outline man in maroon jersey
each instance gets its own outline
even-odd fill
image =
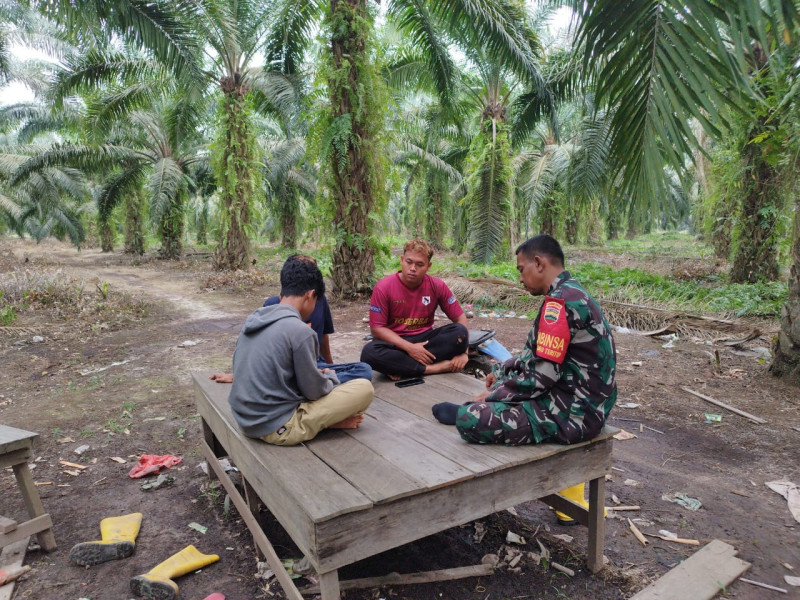
[[[440,279],[427,275],[434,249],[423,239],[412,239],[405,244],[399,272],[385,277],[376,284],[370,300],[370,327],[374,340],[362,348],[361,361],[367,363],[375,370],[395,379],[462,370],[467,363],[468,328],[465,314],[449,287]],[[434,329],[434,314],[439,306],[453,323]]]

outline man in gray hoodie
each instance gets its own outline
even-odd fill
[[[304,323],[325,291],[322,274],[314,263],[289,257],[281,271],[280,304],[260,308],[248,317],[238,339],[233,360],[233,381],[229,401],[235,418],[245,434],[278,445],[295,445],[313,438],[324,428],[357,428],[363,420],[363,414],[371,402],[375,391],[368,379],[355,379],[340,385],[335,373],[329,369],[317,370],[319,348],[317,334]]]

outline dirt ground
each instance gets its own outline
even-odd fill
[[[284,597],[276,582],[255,579],[257,561],[250,536],[233,508],[227,511],[223,493],[208,487],[198,446],[201,435],[189,374],[194,370],[229,370],[236,337],[246,315],[277,289],[274,272],[256,285],[205,287],[212,274],[207,256],[195,255],[175,264],[86,250],[80,252],[57,242],[33,243],[0,239],[0,271],[59,269],[85,284],[85,294],[125,295],[121,310],[84,310],[76,314],[49,306],[22,311],[11,325],[0,328],[0,423],[39,432],[32,472],[44,504],[53,518],[58,550],[47,555],[31,544],[25,561],[33,571],[18,583],[14,598],[92,600],[130,598],[128,578],[144,572],[187,545],[221,556],[219,562],[179,580],[181,599],[200,600],[217,591],[231,600]],[[800,598],[800,589],[785,585],[783,575],[800,575],[800,524],[794,521],[783,498],[765,486],[765,482],[785,479],[799,483],[800,391],[772,378],[759,348],[768,348],[771,341],[760,338],[734,349],[702,339],[681,338],[665,349],[666,340],[617,332],[619,399],[610,423],[637,436],[615,442],[613,470],[607,483],[606,504],[639,505],[640,509],[606,521],[606,570],[594,576],[584,568],[586,528],[557,526],[552,510],[540,503],[524,504],[476,523],[486,534],[478,543],[475,523],[455,528],[341,570],[342,578],[439,569],[479,563],[483,555],[499,551],[509,530],[527,539],[523,550],[539,551],[538,538],[552,553],[554,560],[577,571],[573,578],[523,559],[515,572],[504,568],[493,576],[440,583],[346,592],[343,599],[482,600],[537,598],[627,598],[698,549],[650,537],[646,548],[630,533],[627,516],[646,534],[665,529],[704,544],[713,539],[727,540],[752,566],[746,577],[790,590],[786,598]],[[98,538],[100,519],[134,511],[145,514],[134,556],[88,569],[70,565],[67,556],[73,544]],[[364,304],[333,303],[335,360],[356,359],[366,329]],[[127,475],[141,454],[175,454],[184,461],[167,472],[177,478],[173,486],[148,492]],[[512,351],[522,347],[530,325],[524,319],[475,316],[472,329],[496,329],[498,339]],[[24,521],[24,509],[10,469],[0,473],[0,514]],[[760,426],[681,391],[685,386],[768,420]],[[299,557],[288,537],[263,513],[263,520],[281,558]],[[766,598],[777,594],[738,581],[724,590],[725,596],[744,600]],[[662,499],[662,495],[679,491],[703,503],[696,512]],[[83,464],[87,468],[72,476],[59,460]],[[721,422],[706,423],[705,413],[722,414]],[[208,527],[205,535],[189,527],[190,522]],[[572,541],[556,538],[560,533],[575,537]]]

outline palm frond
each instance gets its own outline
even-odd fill
[[[322,0],[282,0],[278,4],[265,44],[266,61],[269,68],[274,68],[285,74],[292,74],[297,73],[307,46],[313,39],[314,29],[325,4]]]
[[[58,144],[34,156],[29,157],[17,167],[11,175],[9,185],[13,185],[46,167],[69,166],[85,170],[89,172],[101,172],[110,170],[126,162],[137,163],[147,157],[142,152],[116,145],[79,146],[71,144]],[[4,157],[0,156],[0,165]]]
[[[586,118],[580,132],[579,138],[576,142],[578,148],[570,163],[570,170],[567,189],[569,195],[579,203],[586,204],[593,198],[599,196],[604,189],[608,189],[609,177],[611,170],[608,162],[609,140],[610,136],[609,123],[605,113],[601,112],[590,116]]]
[[[115,207],[129,194],[135,193],[142,184],[143,176],[142,168],[138,165],[115,173],[104,181],[95,191],[95,198],[101,218],[107,218]]]
[[[205,40],[198,40],[193,31],[191,18],[197,5],[190,0],[178,0],[170,2],[154,2],[150,0],[118,0],[112,3],[114,8],[109,10],[107,18],[110,25],[125,39],[149,50],[168,68],[179,76],[188,71],[200,75],[202,71],[197,58],[202,55],[199,50]],[[73,4],[83,4],[79,0]],[[61,4],[65,0],[58,0]]]
[[[635,0],[582,3],[578,38],[584,49],[584,67],[586,74],[596,81],[598,103],[615,109],[611,117],[609,155],[614,170],[622,176],[623,192],[637,204],[665,193],[663,164],[668,163],[678,170],[697,142],[689,124],[691,118],[696,118],[711,135],[720,135],[718,124],[723,123],[719,107],[737,105],[737,99],[729,91],[746,87],[720,34],[718,9],[706,0],[694,0],[684,3],[652,3]]]
[[[287,175],[291,169],[301,162],[305,155],[306,151],[306,146],[304,138],[294,138],[271,144],[266,148],[268,155],[265,159],[265,178],[270,185],[275,186],[286,180]]]
[[[437,155],[427,151],[423,148],[414,144],[409,141],[401,141],[399,147],[403,153],[398,159],[402,161],[409,157],[413,157],[418,161],[425,164],[428,169],[442,174],[451,182],[455,184],[460,184],[464,179],[460,171],[449,164]]]
[[[470,219],[470,258],[472,262],[488,264],[500,253],[507,236],[507,218],[509,206],[509,185],[512,175],[508,156],[509,148],[503,131],[493,131],[491,122],[485,122],[481,124],[486,131],[476,138],[473,144],[471,163],[471,173],[468,179],[469,192],[464,201],[469,207]]]
[[[480,48],[490,61],[495,61],[507,67],[529,86],[536,87],[540,94],[544,95],[545,84],[536,61],[536,55],[539,50],[537,37],[526,25],[526,17],[523,6],[510,0],[438,0],[434,3],[433,15],[443,22],[449,34],[460,40],[469,48]]]
[[[434,17],[428,9],[428,4],[422,0],[394,0],[390,6],[387,16],[395,22],[400,31],[406,35],[406,43],[410,44],[420,56],[426,66],[430,78],[434,85],[441,104],[446,107],[451,104],[455,87],[454,80],[456,69],[442,34],[436,26]]]
[[[20,123],[31,120],[45,118],[49,116],[47,109],[41,104],[37,102],[26,102],[22,103],[11,104],[0,107],[0,131],[7,131],[11,128],[18,127]]]
[[[50,90],[50,95],[57,108],[64,98],[79,93],[92,92],[104,85],[123,84],[127,82],[156,81],[159,73],[159,66],[149,59],[141,56],[131,56],[125,53],[109,49],[102,49],[93,48],[68,63],[65,69],[58,73]]]
[[[154,221],[158,221],[165,212],[169,210],[171,204],[177,196],[179,190],[184,178],[184,173],[178,163],[171,157],[164,157],[153,165],[148,184],[151,206],[151,215]]]
[[[7,195],[0,192],[0,210],[1,210],[13,217],[18,217],[21,213],[21,207],[11,198]]]
[[[315,173],[311,173],[297,168],[291,168],[286,176],[286,181],[293,184],[309,198],[314,198],[317,193],[317,177]]]
[[[102,93],[88,103],[87,113],[90,123],[90,133],[94,139],[102,139],[114,125],[118,123],[133,111],[152,105],[155,95],[162,86],[166,85],[166,81],[151,77],[120,88],[116,86]]]
[[[302,82],[299,77],[275,72],[260,70],[254,70],[249,77],[250,86],[254,94],[254,106],[259,113],[273,115],[281,120],[284,131],[288,131],[294,122],[298,120],[303,95]]]

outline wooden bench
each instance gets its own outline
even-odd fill
[[[36,533],[41,548],[46,551],[56,550],[56,544],[52,529],[52,520],[44,509],[28,465],[32,457],[32,445],[38,434],[20,429],[0,425],[0,469],[12,467],[29,516],[31,520],[19,524],[5,516],[0,515],[0,549]]]
[[[610,471],[613,428],[608,427],[593,441],[569,446],[551,444],[517,447],[466,444],[454,428],[437,423],[431,413],[431,404],[441,401],[463,402],[484,390],[481,382],[460,373],[427,377],[424,385],[401,389],[379,375],[374,383],[376,394],[361,428],[354,430],[327,430],[308,443],[295,447],[278,447],[245,437],[236,424],[226,398],[231,386],[208,381],[209,372],[194,374],[198,410],[204,431],[203,452],[241,514],[289,598],[303,598],[286,573],[254,516],[259,498],[280,523],[319,574],[321,600],[337,600],[340,596],[339,568],[387,550],[530,500],[540,499],[589,526],[588,567],[595,573],[603,567],[604,507],[604,475]],[[589,511],[555,494],[559,490],[589,480]],[[228,455],[243,475],[245,494],[242,498],[216,459]]]

